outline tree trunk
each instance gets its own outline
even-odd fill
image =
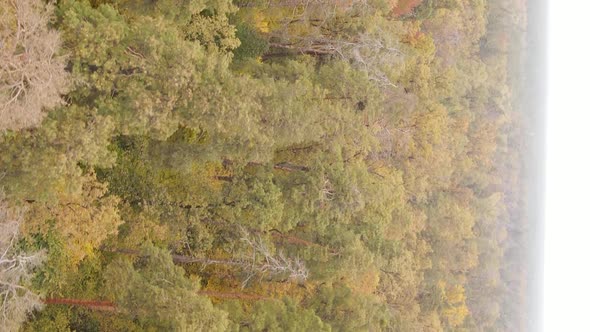
[[[49,298],[43,300],[43,303],[48,304],[60,304],[76,306],[85,307],[89,309],[95,310],[108,311],[116,311],[116,305],[109,301],[84,300],[79,299],[59,298]]]
[[[271,298],[255,294],[249,294],[237,292],[225,292],[211,291],[207,291],[203,290],[198,292],[198,294],[207,296],[212,297],[224,299],[231,299],[254,300],[267,300],[271,299]]]
[[[296,165],[286,162],[280,162],[282,163],[275,164],[273,168],[279,170],[283,170],[291,172],[296,171],[302,171],[306,172],[310,170],[307,166]]]

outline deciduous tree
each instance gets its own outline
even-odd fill
[[[71,84],[69,75],[66,71],[66,58],[61,47],[62,42],[59,31],[49,27],[53,13],[53,4],[40,0],[1,0],[0,5],[0,68],[0,132],[8,129],[17,130],[39,125],[48,111],[54,107],[63,103],[62,95],[66,93]]]

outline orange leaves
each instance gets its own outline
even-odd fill
[[[118,226],[122,223],[117,207],[119,200],[113,196],[105,196],[107,188],[105,184],[99,182],[95,179],[94,174],[88,174],[83,179],[82,193],[78,195],[62,195],[56,205],[46,205],[39,202],[34,202],[30,205],[26,217],[27,219],[25,233],[34,234],[39,232],[43,234],[49,231],[50,225],[54,225],[55,230],[61,235],[66,242],[69,250],[72,263],[77,263],[99,246],[109,235],[116,234]]]
[[[371,267],[361,274],[352,282],[353,280],[347,284],[354,292],[365,295],[369,295],[375,293],[380,281],[380,275],[379,271],[375,266],[371,266]]]

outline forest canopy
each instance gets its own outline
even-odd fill
[[[525,4],[520,0],[343,0],[321,1],[293,0],[0,0],[0,331],[512,331],[522,329],[526,317],[524,251],[525,232],[521,156],[524,144],[519,95],[523,83],[518,71],[524,54]]]

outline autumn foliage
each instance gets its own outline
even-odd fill
[[[91,1],[65,0],[56,2],[0,0],[2,44],[0,48],[0,188],[4,193],[0,217],[13,220],[12,211],[19,211],[17,223],[4,223],[7,231],[0,234],[2,308],[9,319],[11,331],[514,331],[526,317],[522,297],[527,272],[522,263],[525,233],[521,156],[525,143],[516,95],[521,78],[510,69],[518,66],[524,11],[506,14],[507,3],[472,0],[413,1],[351,0],[342,1],[230,0]]]

